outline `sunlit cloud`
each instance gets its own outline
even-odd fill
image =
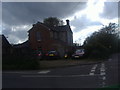
[[[97,31],[105,25],[107,25],[111,22],[112,23],[118,23],[118,19],[117,17],[112,19],[108,19],[106,18],[100,17],[101,14],[105,12],[104,9],[104,7],[106,0],[96,0],[98,1],[94,0],[88,0],[87,5],[87,7],[85,9],[81,10],[80,11],[75,13],[73,17],[77,17],[75,18],[71,19],[75,21],[75,19],[78,20],[76,19],[80,19],[84,16],[85,17],[86,15],[86,18],[90,21],[86,22],[83,21],[83,23],[86,23],[86,28],[83,28],[81,31],[80,29],[78,30],[79,32],[72,31],[74,32],[73,37],[74,42],[77,41],[79,42],[77,43],[83,43],[83,42],[85,39],[87,37],[93,33],[93,32]],[[89,22],[97,22],[101,23],[101,25],[91,26],[88,25],[87,27],[87,23]]]
[[[25,36],[29,36],[28,35],[27,31],[32,27],[29,25],[21,25],[15,26],[11,26],[4,24],[3,25],[2,29],[2,33],[4,33],[7,38],[8,36],[7,40],[8,38],[8,41],[13,41],[10,43],[18,44],[16,43],[21,43],[27,40],[28,37]],[[8,31],[8,29],[9,29],[9,30]]]
[[[110,19],[101,18],[100,21],[103,25],[108,25],[110,23],[114,23],[118,24],[118,18]]]
[[[11,29],[13,31],[26,31],[30,29],[32,27],[29,25],[21,25],[17,26],[12,26]]]
[[[74,31],[76,27],[75,26],[71,26],[72,31]]]
[[[12,41],[11,40],[13,41],[12,44],[15,44],[21,43],[27,40],[28,38],[19,39],[19,37],[9,34],[8,36],[7,34],[8,39],[7,37],[8,41]],[[14,42],[15,43],[13,43],[13,42]]]
[[[74,20],[76,16],[76,18],[78,18],[83,17],[81,16],[86,15],[87,17],[88,18],[92,20],[92,21],[96,21],[100,19],[99,14],[103,12],[104,4],[104,2],[107,0],[96,0],[98,1],[94,0],[88,0],[87,5],[87,7],[86,8],[75,13],[73,16],[67,18],[71,19],[69,20]]]
[[[0,19],[0,34],[2,34],[2,24]]]
[[[99,14],[103,12],[104,4],[104,0],[100,1],[102,0],[98,0],[96,3],[95,0],[89,0],[87,4],[88,6],[85,11],[84,11],[89,19],[93,21],[97,21],[101,18],[99,18]]]
[[[22,43],[23,41],[22,40],[18,40],[18,43]],[[23,40],[26,41],[28,39]]]
[[[81,40],[82,45],[83,43],[83,41],[94,32],[100,30],[101,29],[101,25],[97,26],[90,26],[85,29],[82,30],[76,33],[74,33],[73,39],[74,37],[74,42],[77,41]]]

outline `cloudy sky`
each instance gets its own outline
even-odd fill
[[[77,42],[82,44],[82,43],[85,39],[87,37],[92,33],[95,31],[97,31],[105,25],[107,25],[111,22],[118,23],[118,3],[116,2],[108,2],[105,0],[89,0],[86,2],[2,2],[2,26],[0,25],[1,30],[0,33],[4,34],[6,36],[10,43],[14,44],[21,43],[27,40],[28,39],[28,35],[27,31],[33,26],[31,25],[35,23],[38,21],[42,22],[44,18],[51,17],[57,17],[61,19],[65,22],[66,18],[70,20],[70,24],[73,32],[73,40]],[[1,3],[0,5],[1,7]]]

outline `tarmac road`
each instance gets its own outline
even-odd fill
[[[118,85],[118,64],[120,65],[118,62],[119,57],[120,59],[120,54],[115,54],[112,56],[107,60],[103,62],[94,64],[86,65],[82,65],[69,67],[61,68],[52,69],[40,71],[39,70],[31,71],[4,71],[3,73],[2,82],[2,86],[3,90],[5,89],[3,88],[101,88],[110,86],[114,85]]]

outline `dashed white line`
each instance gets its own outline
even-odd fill
[[[21,72],[17,71],[12,71],[4,72],[2,73],[14,74],[46,74],[50,72],[50,70],[46,70],[42,71],[38,71],[34,72],[30,71],[32,72],[26,71],[27,72],[23,71],[19,71]]]
[[[105,72],[101,72],[100,75],[105,75],[106,73]]]
[[[102,82],[102,87],[105,87],[105,82]]]
[[[105,72],[105,69],[101,69],[101,72]]]
[[[50,72],[50,70],[46,70],[48,71],[43,71],[37,72],[40,74],[46,74]]]
[[[89,74],[90,75],[94,75],[94,73],[97,67],[97,64],[95,64],[92,68]]]
[[[88,75],[94,75],[94,73],[92,72]]]
[[[91,72],[95,72],[95,69],[92,69]]]
[[[106,80],[106,77],[104,76],[103,75],[102,80]]]
[[[100,71],[100,75],[105,75],[106,74],[105,71],[105,64],[103,62],[101,65]]]
[[[100,72],[101,77],[102,76],[101,80],[102,78],[102,87],[105,87],[106,83],[105,82],[106,78],[105,74],[106,76],[105,69],[105,64],[103,62],[101,65]]]
[[[11,74],[12,73],[12,74],[16,73],[20,74],[18,73],[24,73],[22,72],[16,72],[12,71],[14,72],[2,72],[2,73],[6,73]]]
[[[112,58],[108,59],[110,61],[113,59],[110,59]]]
[[[96,63],[92,68],[92,69],[96,69],[97,65]]]
[[[86,77],[91,75],[23,75],[20,77],[29,77],[27,78],[32,77],[33,78],[42,77],[45,78],[43,77],[48,78],[55,78],[68,77]],[[99,74],[94,75],[97,76],[99,76]]]

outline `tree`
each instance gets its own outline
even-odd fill
[[[56,17],[49,17],[44,19],[43,23],[49,27],[53,27],[63,25],[63,21],[59,19]]]
[[[86,50],[87,54],[93,57],[105,57],[112,53],[118,52],[117,51],[118,47],[118,43],[120,40],[118,34],[116,32],[118,28],[116,24],[114,23],[110,23],[109,25],[104,27],[97,32],[95,32],[89,37],[84,41],[84,47]]]

